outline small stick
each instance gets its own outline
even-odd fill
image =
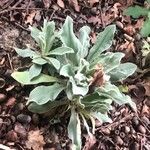
[[[10,58],[10,54],[8,53],[7,52],[8,59],[10,66],[10,67],[13,72],[14,69]]]

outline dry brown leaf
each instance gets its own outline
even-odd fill
[[[149,117],[150,113],[150,107],[148,107],[145,103],[142,108],[142,112],[141,110],[142,115],[148,115]]]
[[[33,20],[36,14],[36,11],[32,11],[27,17],[25,21],[25,24],[29,24],[32,25],[33,24]]]
[[[146,96],[150,96],[150,81],[149,80],[145,80],[143,84],[143,85],[145,89],[145,94]]]
[[[127,59],[131,59],[129,58],[133,59],[133,54],[137,54],[136,53],[134,42],[130,42],[126,40],[124,41],[126,42],[121,45],[118,46],[120,47],[116,48],[120,51],[124,52],[125,54],[125,58]]]
[[[92,136],[86,136],[86,140],[85,145],[83,148],[83,150],[91,150],[95,149],[95,146],[94,146],[96,142],[96,140],[95,136],[91,135]]]
[[[132,36],[133,35],[137,32],[136,31],[133,25],[129,25],[125,27],[124,28],[124,32],[125,30],[127,34]]]
[[[140,30],[142,27],[144,22],[144,18],[140,18],[140,20],[139,18],[134,26],[132,25],[134,28]]]
[[[92,87],[96,87],[94,86],[99,87],[103,85],[105,81],[104,76],[103,67],[102,66],[98,64],[99,65],[96,65],[94,74],[93,75],[91,79],[90,84]]]
[[[100,1],[98,0],[89,0],[89,3],[91,7],[96,3]]]
[[[42,136],[40,130],[36,130],[36,131],[31,130],[28,134],[28,140],[26,141],[26,145],[28,149],[39,150],[43,150],[43,147],[45,144],[44,140],[43,135]]]
[[[99,16],[90,16],[92,17],[88,18],[87,22],[88,20],[88,23],[92,23],[94,25],[98,24],[99,26],[101,24],[101,20]]]
[[[75,11],[79,12],[80,10],[80,6],[78,4],[78,0],[69,0],[69,4],[74,7]]]
[[[44,3],[45,8],[49,8],[51,4],[51,0],[43,0],[43,5]]]
[[[63,0],[57,0],[57,5],[58,3],[59,7],[64,8],[65,6]]]

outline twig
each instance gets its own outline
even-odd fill
[[[7,52],[8,59],[10,66],[10,67],[13,72],[14,69],[10,58],[10,54],[8,53]]]
[[[0,11],[0,14],[2,14],[15,10],[26,10],[26,8],[18,7],[11,7],[11,8]],[[28,10],[46,10],[48,9],[42,8],[28,8]]]
[[[1,18],[8,22],[13,24],[22,29],[28,32],[30,31],[18,23],[17,22],[13,22],[7,19],[6,17],[2,16]]]
[[[29,0],[29,2],[26,9],[27,14],[26,14],[27,16],[29,12],[27,11],[29,11],[29,7],[31,3],[31,0]]]
[[[95,130],[96,131],[101,130],[103,128],[110,127],[114,126],[114,127],[121,123],[126,121],[130,119],[134,116],[134,113],[128,115],[116,122],[114,122],[110,124],[103,126],[100,127]]]
[[[18,6],[23,0],[19,0],[19,1],[15,3],[15,6],[14,4],[12,8],[14,8]]]

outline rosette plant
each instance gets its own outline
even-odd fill
[[[79,31],[78,37],[74,34],[73,27],[73,20],[69,17],[67,17],[61,29],[55,33],[53,28],[49,25],[45,30],[45,22],[42,31],[35,28],[31,28],[31,35],[40,47],[40,49],[44,49],[41,45],[42,41],[48,49],[46,51],[46,58],[41,55],[37,57],[44,59],[48,65],[41,70],[38,76],[30,79],[30,69],[24,72],[15,71],[12,75],[12,77],[22,84],[38,84],[31,92],[27,104],[29,110],[35,113],[52,115],[54,118],[56,115],[61,116],[67,112],[69,113],[68,135],[72,142],[72,150],[80,150],[82,146],[81,133],[81,123],[83,124],[90,136],[95,133],[95,119],[98,119],[101,123],[106,122],[112,122],[107,113],[112,109],[111,105],[113,101],[120,105],[125,104],[129,104],[136,111],[136,106],[129,96],[120,92],[119,88],[115,86],[115,82],[122,81],[134,73],[136,69],[136,65],[129,63],[122,63],[120,62],[124,55],[123,53],[119,52],[114,53],[105,51],[111,47],[114,34],[116,29],[115,25],[110,25],[106,27],[104,31],[98,34],[97,40],[92,47],[90,43],[90,28],[87,26],[82,27]],[[56,43],[57,48],[53,49],[52,43],[50,47],[48,45],[56,39],[62,42]],[[59,63],[59,67],[56,67],[52,61],[46,61],[51,58]],[[16,50],[22,57],[28,56],[23,54],[26,50],[19,50],[19,52]],[[28,55],[34,60],[35,56]],[[33,61],[31,61],[35,64],[42,65]],[[38,53],[40,52],[33,51],[32,53]],[[52,24],[52,22],[47,22],[47,24]],[[61,110],[61,114],[58,114],[59,110]],[[42,34],[44,38],[40,38]]]

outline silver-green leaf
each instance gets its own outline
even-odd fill
[[[113,81],[121,81],[125,79],[129,76],[131,75],[136,71],[137,67],[135,64],[131,63],[125,63],[121,64],[116,68],[112,70],[107,74],[110,75],[110,80]]]
[[[39,86],[32,90],[29,96],[29,98],[28,103],[33,102],[34,102],[39,105],[41,105],[45,104],[49,101],[54,101],[60,93],[63,89],[64,91],[65,86],[64,86],[60,84],[56,83],[50,86]]]
[[[54,77],[44,74],[41,73],[40,75],[31,80],[30,79],[29,71],[18,72],[16,71],[12,73],[11,76],[17,81],[24,85],[30,85],[42,83],[47,83],[45,82],[49,83],[54,82],[59,82],[59,79],[55,78],[57,77]]]
[[[42,70],[42,66],[41,65],[33,64],[29,69],[29,74],[30,80],[31,80],[36,77],[40,74]]]
[[[105,30],[98,35],[97,40],[93,47],[90,49],[88,57],[87,56],[88,61],[92,62],[95,58],[96,57],[101,54],[101,53],[109,48],[111,48],[109,47],[113,44],[112,43],[114,36],[114,34],[116,30],[116,26],[114,25],[110,25],[106,27]]]
[[[64,46],[60,47],[59,47],[51,51],[50,50],[48,54],[45,55],[63,55],[69,53],[74,53],[74,50],[73,49],[68,47],[62,47]]]
[[[79,116],[77,112],[76,112],[74,108],[72,108],[71,111],[71,115],[70,120],[68,126],[68,133],[69,137],[72,141],[72,150],[81,150],[81,144],[82,146],[81,137],[81,128]]]

